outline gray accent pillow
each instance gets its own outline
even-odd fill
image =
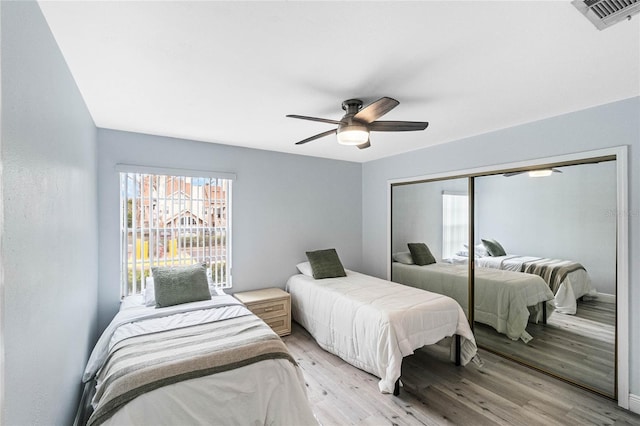
[[[346,273],[335,249],[331,249],[319,250],[306,252],[306,255],[309,261],[313,274],[313,278],[317,279],[341,277],[345,277]]]
[[[482,242],[490,256],[496,257],[497,256],[505,256],[506,252],[502,246],[495,240],[491,239],[481,239]]]
[[[195,265],[176,267],[151,267],[155,294],[156,308],[164,307],[191,302],[211,299],[211,295],[209,291],[206,270],[202,264],[193,264]]]
[[[412,257],[413,261],[416,265],[422,266],[432,264],[437,262],[434,257],[425,243],[408,243],[408,247]]]

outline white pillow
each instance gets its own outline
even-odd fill
[[[144,303],[147,307],[156,305],[155,296],[155,292],[154,281],[153,277],[146,277],[145,283],[144,298]]]
[[[489,256],[489,254],[484,244],[480,243],[475,246],[474,252],[476,256],[483,257]]]
[[[307,261],[308,262],[303,262],[296,265],[296,267],[299,271],[302,274],[308,276],[313,277],[313,274],[311,266],[309,262]]]
[[[475,246],[474,252],[474,256],[477,257],[485,257],[489,256],[488,252],[485,247],[483,243],[480,243]],[[468,250],[468,245],[464,243],[464,248]]]
[[[144,305],[144,298],[142,294],[137,294],[133,295],[125,296],[121,301],[120,310],[124,310],[134,308],[140,307]]]
[[[400,263],[407,264],[414,264],[411,254],[409,251],[405,251],[407,252],[398,252],[393,254],[393,260]]]

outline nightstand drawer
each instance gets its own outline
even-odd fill
[[[247,306],[251,312],[265,320],[269,318],[280,316],[288,314],[288,299],[282,299],[280,300],[270,301],[262,303],[249,304]]]
[[[275,332],[281,336],[285,335],[290,334],[291,330],[290,329],[290,319],[288,315],[283,316],[275,317],[264,320]]]

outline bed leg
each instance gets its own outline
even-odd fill
[[[461,363],[461,336],[457,334],[455,336],[455,365],[460,367]]]
[[[400,379],[398,378],[395,383],[393,394],[394,396],[398,396],[400,391]]]
[[[542,321],[543,325],[546,325],[547,323],[547,303],[548,302],[544,301],[542,303],[542,308],[543,314]]]

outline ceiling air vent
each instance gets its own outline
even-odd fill
[[[572,4],[583,14],[600,30],[604,29],[620,21],[627,19],[631,19],[631,16],[640,13],[640,0],[573,0]]]

